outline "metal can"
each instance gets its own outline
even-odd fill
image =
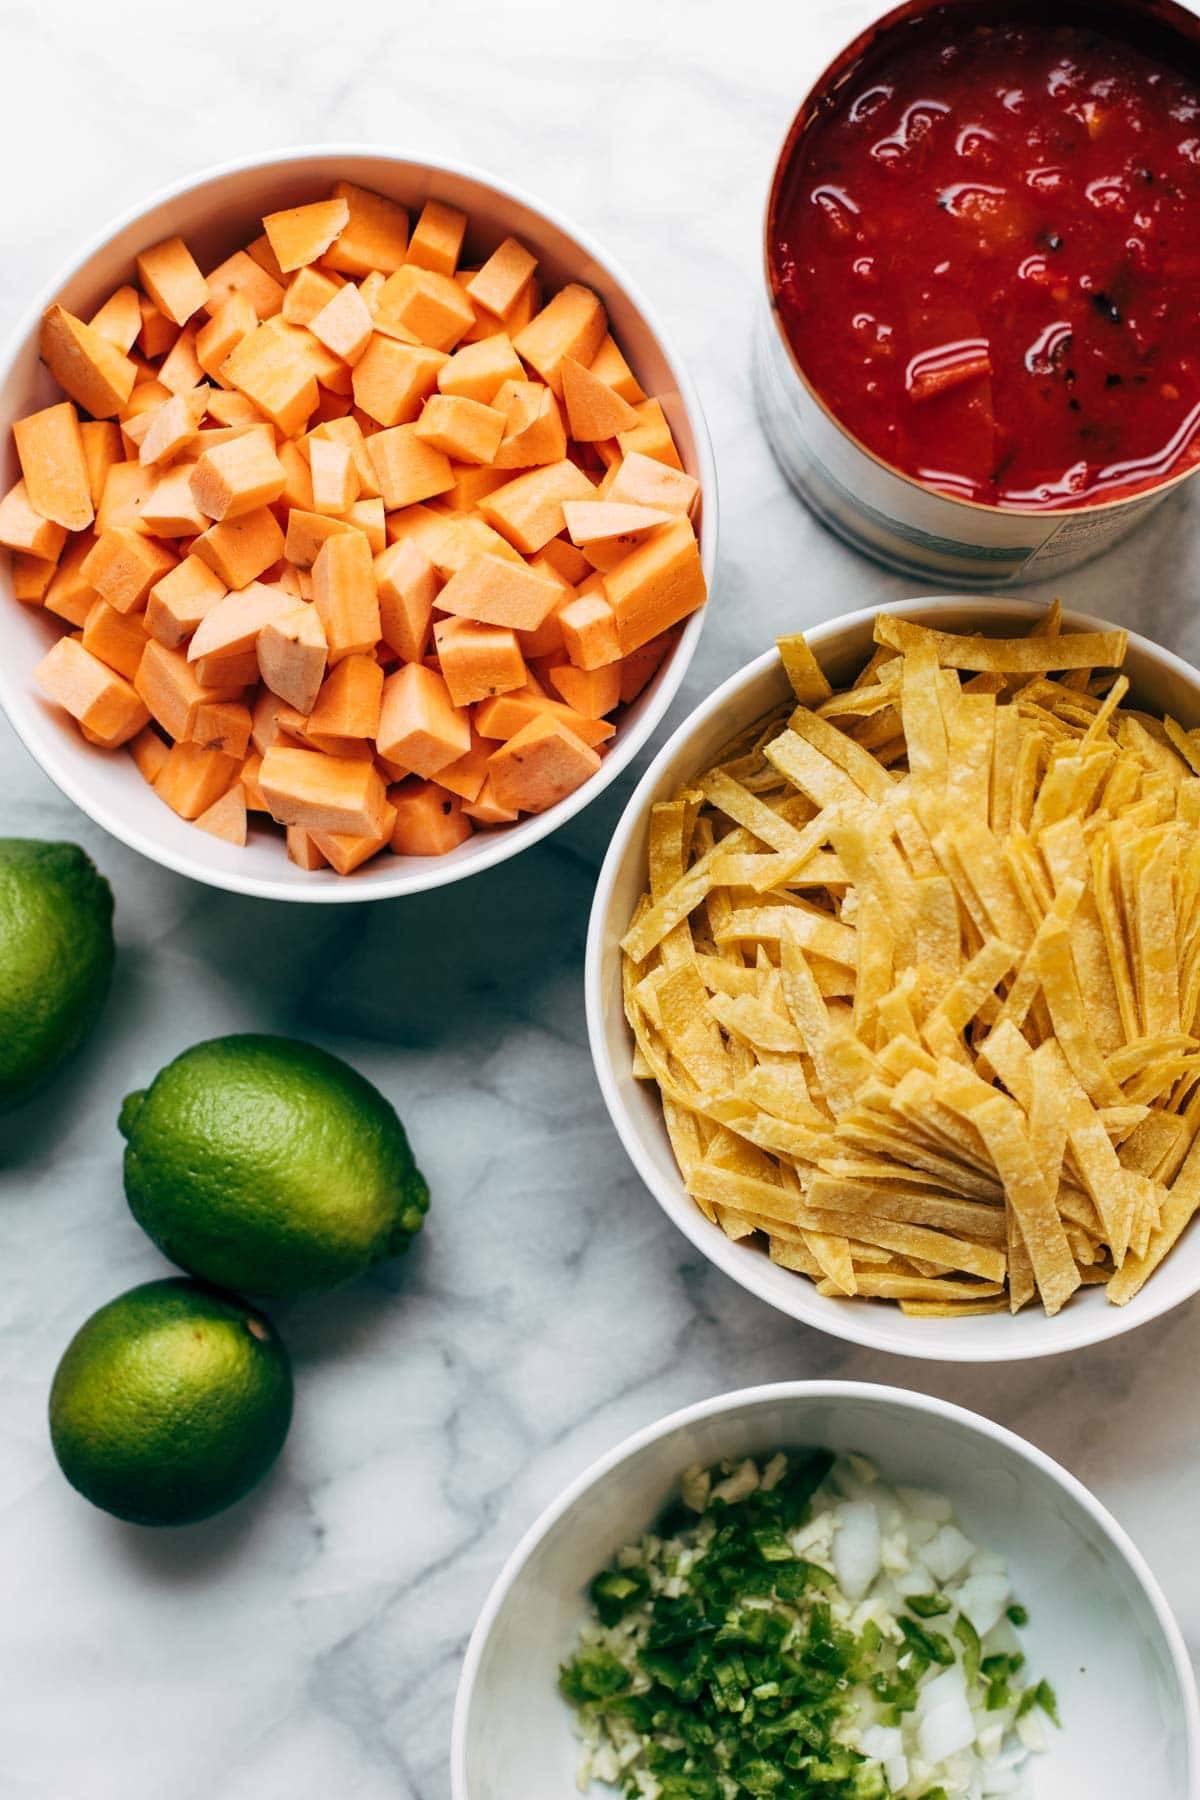
[[[869,448],[840,421],[805,374],[787,334],[774,289],[772,254],[782,190],[801,136],[855,75],[883,36],[898,26],[941,10],[969,19],[974,10],[994,16],[1002,9],[992,0],[904,0],[865,30],[827,67],[807,93],[790,128],[775,167],[765,216],[764,265],[766,300],[755,335],[755,388],[766,436],[785,474],[819,519],[854,548],[901,572],[973,590],[1051,579],[1094,558],[1127,535],[1184,482],[1200,473],[1200,463],[1181,469],[1154,486],[1057,510],[993,505],[949,494],[905,472]],[[1175,0],[1099,0],[1086,11],[1091,22],[1152,21],[1200,66],[1200,21]],[[1021,0],[1014,0],[1014,16],[1031,9]]]

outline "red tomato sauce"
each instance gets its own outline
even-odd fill
[[[1111,500],[1157,484],[1200,460],[1200,72],[1194,60],[1078,21],[1047,4],[1048,19],[942,9],[886,30],[829,102],[809,116],[778,184],[768,246],[776,306],[800,367],[836,418],[875,454],[920,481],[957,497],[1011,509],[1055,509]]]

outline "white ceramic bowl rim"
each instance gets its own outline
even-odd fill
[[[364,902],[431,890],[488,871],[545,838],[588,806],[644,748],[673,701],[695,651],[708,611],[707,604],[690,618],[634,728],[619,732],[600,770],[586,783],[546,812],[473,839],[469,858],[430,857],[419,870],[410,866],[390,879],[377,879],[368,887],[346,878],[298,885],[207,868],[200,846],[194,859],[181,855],[95,802],[66,766],[48,767],[12,713],[9,720],[28,753],[76,806],[127,847],[174,872],[224,890],[255,897],[320,904]],[[403,161],[483,185],[543,218],[554,229],[575,242],[609,275],[644,319],[673,372],[694,440],[704,512],[701,549],[711,605],[715,589],[718,522],[717,471],[703,410],[688,368],[643,290],[588,232],[519,186],[468,163],[388,145],[340,141],[259,151],[203,168],[167,184],[125,209],[91,237],[83,249],[62,266],[24,311],[0,351],[0,381],[45,310],[72,279],[119,234],[147,214],[205,184],[250,171],[281,168],[313,159],[371,159]]]
[[[685,1407],[637,1431],[586,1468],[538,1516],[506,1560],[489,1593],[469,1641],[459,1681],[452,1725],[451,1776],[453,1800],[470,1800],[466,1776],[468,1718],[482,1656],[496,1618],[535,1548],[577,1500],[646,1446],[682,1428],[738,1410],[795,1399],[877,1401],[944,1418],[997,1443],[1057,1483],[1098,1526],[1141,1585],[1160,1626],[1184,1700],[1186,1733],[1192,1762],[1200,1756],[1200,1708],[1194,1672],[1183,1635],[1158,1582],[1136,1545],[1106,1507],[1068,1470],[1024,1438],[984,1416],[931,1395],[882,1384],[831,1380],[773,1383],[737,1390]]]
[[[585,966],[585,997],[590,1047],[597,1078],[609,1115],[626,1151],[651,1195],[706,1259],[765,1304],[778,1304],[758,1283],[760,1255],[729,1239],[715,1237],[699,1209],[691,1201],[677,1210],[663,1198],[661,1175],[647,1156],[619,1091],[606,1036],[605,1009],[610,997],[604,984],[605,939],[612,894],[630,845],[643,820],[663,770],[703,723],[731,704],[736,709],[729,736],[741,728],[736,707],[741,691],[778,661],[773,647],[734,673],[688,716],[659,750],[633,792],[616,827],[598,878],[589,925]],[[889,1354],[960,1363],[1015,1361],[1064,1354],[1123,1334],[1159,1317],[1193,1297],[1200,1286],[1200,1258],[1194,1283],[1187,1294],[1150,1281],[1131,1308],[1112,1306],[1058,1316],[1051,1339],[1027,1348],[1020,1343],[956,1344],[952,1334],[936,1337],[916,1328],[933,1322],[917,1322],[903,1343],[880,1340],[874,1303],[830,1302],[818,1311],[782,1309],[799,1322],[855,1344]],[[805,628],[820,661],[823,635],[862,627],[884,612],[936,622],[937,614],[968,610],[986,620],[1015,615],[1032,619],[1045,612],[1044,603],[1008,596],[967,595],[926,596],[856,609]],[[1128,644],[1171,673],[1200,698],[1200,673],[1175,653],[1131,630]],[[1112,630],[1112,622],[1072,609],[1063,609],[1066,629]],[[810,1299],[806,1279],[797,1275],[798,1298]]]

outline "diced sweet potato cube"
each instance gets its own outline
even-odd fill
[[[96,510],[95,528],[98,534],[117,527],[141,531],[141,510],[157,484],[156,472],[144,468],[136,462],[116,462],[108,468],[101,497]]]
[[[569,586],[574,588],[587,579],[591,573],[590,566],[579,550],[560,537],[554,537],[547,543],[535,563],[536,568],[542,561]]]
[[[66,540],[66,531],[63,526],[45,518],[31,505],[25,480],[19,480],[0,501],[0,544],[13,550],[51,561],[58,559]]]
[[[662,462],[675,469],[682,469],[681,460],[662,407],[656,399],[649,399],[637,406],[638,423],[633,429],[618,434],[617,443],[621,455],[625,457],[638,453]]]
[[[481,623],[523,630],[535,630],[560,601],[562,592],[558,585],[539,576],[525,564],[483,553],[474,557],[446,583],[437,598],[436,605],[441,611]]]
[[[467,226],[467,215],[458,209],[436,200],[428,200],[423,208],[409,242],[406,260],[408,264],[424,268],[448,277],[454,275]]]
[[[235,590],[246,587],[274,564],[284,554],[284,535],[270,509],[263,507],[234,518],[218,521],[194,541],[192,549],[222,580],[228,589]]]
[[[380,636],[380,614],[371,548],[363,534],[354,530],[329,537],[313,564],[314,601],[327,637],[329,667],[352,654],[372,652]]]
[[[379,294],[377,311],[380,317],[400,325],[422,344],[443,352],[450,352],[475,322],[474,308],[461,287],[451,277],[406,263],[390,276]]]
[[[395,810],[389,803],[385,808],[378,829],[367,835],[357,835],[338,833],[313,833],[313,845],[340,876],[350,874],[389,844],[395,824]]]
[[[80,430],[83,452],[88,475],[89,491],[94,507],[99,507],[109,469],[123,459],[120,429],[113,420],[81,421]]]
[[[154,785],[157,795],[183,819],[196,820],[237,783],[239,765],[236,759],[217,749],[206,748],[194,742],[176,742],[171,748]]]
[[[331,275],[311,267],[302,267],[292,278],[285,291],[282,312],[283,318],[293,324],[311,327],[312,322],[322,309],[348,285]]]
[[[148,249],[136,257],[137,272],[143,289],[160,312],[180,327],[186,325],[193,315],[205,305],[209,298],[208,285],[181,237],[174,237]]]
[[[192,732],[192,740],[206,748],[221,750],[241,762],[247,753],[251,728],[251,715],[249,707],[243,702],[230,700],[201,702],[197,709]]]
[[[530,687],[524,691],[505,694],[479,704],[473,714],[475,728],[481,737],[508,740],[534,719],[547,717],[555,719],[592,748],[612,738],[616,728],[607,720],[590,720],[559,700],[548,697],[539,689],[535,690],[531,677]]]
[[[287,286],[284,277],[266,234],[262,233],[245,247],[246,254],[271,276],[282,287]]]
[[[360,360],[372,337],[373,327],[371,315],[358,289],[351,283],[347,283],[309,320],[309,327],[320,342],[348,364],[355,364]]]
[[[633,407],[590,369],[573,357],[565,357],[562,363],[562,388],[571,436],[580,442],[593,442],[614,437],[620,432],[635,428],[640,423]]]
[[[285,274],[317,261],[326,252],[348,223],[350,215],[349,204],[344,197],[336,196],[328,200],[307,204],[266,215],[263,219],[264,230],[281,271]]]
[[[474,302],[499,318],[504,319],[510,313],[523,292],[527,289],[537,265],[537,259],[514,237],[505,239],[466,284],[466,291]]]
[[[526,681],[527,671],[516,635],[512,630],[461,618],[449,617],[437,621],[434,627],[434,637],[439,665],[454,705],[465,707],[498,694],[522,687]]]
[[[395,809],[395,820],[391,837],[391,847],[396,854],[414,856],[432,856],[446,854],[472,835],[471,823],[463,817],[460,797],[434,782],[412,779],[388,791],[389,798]]]
[[[314,706],[325,674],[327,662],[327,641],[319,612],[314,604],[303,603],[267,623],[258,635],[256,650],[260,674],[268,689],[301,714],[308,715]]]
[[[428,779],[467,753],[471,745],[468,715],[454,706],[444,679],[420,663],[412,663],[386,676],[377,741],[379,754]]]
[[[564,517],[571,540],[578,546],[586,546],[611,540],[630,540],[629,549],[649,531],[670,523],[673,515],[667,512],[626,503],[596,500],[564,503]]]
[[[100,533],[82,566],[82,574],[94,589],[118,612],[127,613],[140,608],[145,602],[152,586],[176,566],[176,559],[172,553],[145,534],[126,527],[117,527]]]
[[[150,494],[142,504],[139,521],[150,537],[163,538],[190,537],[205,530],[210,521],[197,505],[190,486],[191,463],[181,462],[158,477]]]
[[[327,439],[309,439],[309,461],[313,509],[319,512],[337,516],[345,514],[358,498],[358,479],[351,451],[346,444]]]
[[[288,858],[306,871],[314,871],[327,866],[327,861],[317,846],[311,834],[299,826],[287,826],[286,831],[286,845]]]
[[[286,825],[298,825],[314,833],[343,833],[367,837],[379,831],[384,819],[387,803],[385,786],[373,763],[330,756],[318,751],[271,745],[264,754],[258,782],[274,819]]]
[[[309,732],[329,737],[375,738],[379,723],[384,675],[373,655],[358,653],[346,657],[335,666],[326,679],[308,719]]]
[[[595,355],[588,366],[591,374],[613,389],[620,397],[634,407],[644,401],[646,396],[619,347],[611,335],[606,335]]]
[[[398,425],[373,434],[366,443],[385,508],[389,511],[400,509],[441,493],[453,486],[454,479],[448,458],[439,450],[424,442],[416,433],[415,425]]]
[[[154,467],[163,465],[184,450],[195,436],[207,404],[207,387],[201,387],[181,395],[174,395],[149,413],[147,428],[140,441],[139,460],[144,466]]]
[[[158,368],[157,380],[172,393],[186,393],[200,384],[204,373],[198,359],[197,346],[200,328],[199,321],[194,321],[180,331],[170,351]]]
[[[181,650],[168,648],[149,638],[134,680],[133,686],[153,717],[172,738],[182,742],[191,738],[199,706],[211,701],[237,697],[241,683],[231,689],[210,688],[203,685],[195,665],[190,665]]]
[[[405,257],[408,239],[408,215],[404,208],[394,201],[345,181],[334,183],[333,197],[345,199],[349,208],[349,219],[336,241],[325,254],[324,261],[327,267],[348,275],[360,277],[377,270],[389,274],[400,267]]]
[[[701,606],[706,598],[706,586],[696,538],[688,521],[681,518],[654,533],[630,553],[605,575],[605,588],[616,618],[622,656],[627,655]]]
[[[289,510],[289,536],[290,532],[290,520],[296,511],[313,513],[313,499],[310,466],[297,443],[292,440],[284,440],[276,447],[276,455],[285,474],[285,484],[279,499],[281,506]]]
[[[588,670],[567,663],[551,667],[549,671],[550,682],[566,704],[586,718],[602,719],[620,703],[620,677],[619,664],[611,662],[603,666]]]
[[[360,496],[377,497],[378,490],[362,427],[354,417],[343,417],[324,422],[312,429],[308,435],[308,444],[315,440],[324,440],[344,444],[351,454],[358,480]]]
[[[91,328],[105,338],[125,355],[130,351],[138,338],[142,324],[138,292],[133,286],[127,284],[115,290],[88,322]]]
[[[30,506],[43,517],[71,531],[80,531],[91,524],[95,513],[77,411],[68,400],[17,420],[12,429]]]
[[[261,321],[278,314],[282,307],[285,289],[278,277],[245,251],[237,251],[207,275],[208,297],[205,310],[214,317],[234,294],[243,295],[249,302],[257,319]]]
[[[270,505],[280,497],[286,484],[286,472],[276,453],[274,435],[269,426],[252,428],[231,440],[203,452],[190,474],[191,491],[197,504],[210,519],[219,521],[237,519],[245,514]]]
[[[495,406],[505,410],[504,437],[493,459],[496,467],[517,469],[556,464],[565,457],[567,445],[566,431],[559,406],[550,388],[541,383],[506,383],[495,398]]]
[[[37,557],[21,552],[13,552],[11,559],[11,577],[14,598],[26,604],[41,604],[54,578],[58,566],[56,561]]]
[[[565,528],[562,503],[566,500],[591,498],[595,489],[586,474],[566,458],[559,462],[530,470],[481,499],[478,505],[479,513],[517,549],[528,555],[535,555]]]
[[[256,651],[252,650],[214,654],[196,659],[193,665],[197,679],[201,685],[229,697],[238,695],[258,679]]]
[[[52,305],[43,316],[40,334],[40,353],[62,390],[93,418],[111,418],[121,410],[133,390],[137,366],[105,337],[59,305]]]
[[[221,367],[220,378],[246,396],[284,435],[293,436],[304,429],[319,400],[317,381],[310,358],[295,337],[281,335],[276,319],[262,324],[234,350]],[[285,332],[299,334],[299,329],[284,324]]]
[[[74,637],[60,637],[33,671],[33,679],[44,694],[61,706],[103,747],[114,748],[128,741],[145,727],[149,718],[147,708],[130,683],[90,653]]]
[[[513,477],[511,470],[499,470],[491,466],[462,464],[451,462],[455,485],[438,497],[442,507],[459,514],[473,514],[479,500],[509,482]]]
[[[219,378],[220,369],[243,341],[252,335],[257,326],[258,318],[251,300],[243,290],[232,291],[197,333],[195,343],[196,358],[202,369],[215,380]]]
[[[188,650],[188,660],[193,663],[203,658],[229,656],[254,650],[259,632],[269,623],[294,610],[294,598],[278,588],[255,580],[244,589],[229,593],[208,611],[191,638]]]
[[[239,847],[244,847],[247,840],[247,805],[245,789],[236,779],[232,786],[217,800],[195,819],[196,826],[215,837]]]
[[[543,716],[530,721],[489,758],[489,773],[493,794],[500,805],[519,811],[540,813],[570,794],[599,769],[602,758],[553,716]]]
[[[382,498],[360,498],[349,508],[345,520],[361,532],[366,538],[373,554],[380,554],[387,545],[387,521]]]
[[[439,584],[433,564],[415,541],[407,538],[389,546],[375,560],[381,638],[406,662],[420,661],[428,648],[431,618]]]
[[[463,814],[481,825],[491,826],[514,822],[519,816],[516,809],[500,805],[496,799],[490,777],[484,781],[476,800],[463,804]]]
[[[477,799],[486,781],[489,758],[495,748],[495,741],[484,739],[472,730],[470,750],[461,758],[439,771],[438,782],[465,801],[472,802]]]
[[[168,746],[152,725],[148,725],[128,742],[127,747],[139,772],[147,783],[153,787],[168,757]]]
[[[146,605],[145,624],[148,633],[167,648],[175,648],[193,633],[207,614],[227,593],[226,586],[201,558],[190,554],[151,587]]]
[[[285,552],[286,559],[299,570],[307,570],[312,566],[325,543],[334,536],[343,535],[356,529],[349,521],[307,511],[294,505],[289,513]]]
[[[500,389],[507,381],[524,381],[524,369],[507,334],[501,331],[488,338],[459,348],[439,370],[437,384],[442,394],[473,400],[489,406]]]
[[[264,423],[263,416],[247,397],[231,389],[212,389],[208,399],[209,417],[222,426],[233,428]]]
[[[375,332],[353,369],[352,386],[356,405],[380,425],[390,427],[415,421],[426,399],[436,388],[439,372],[446,360],[443,352],[419,344],[411,345]]]
[[[561,608],[558,613],[564,647],[571,662],[582,671],[594,670],[619,661],[622,653],[615,612],[603,593],[576,596]]]
[[[663,512],[690,517],[699,493],[699,483],[683,470],[674,468],[659,460],[635,451],[625,456],[613,472],[606,496],[609,502],[649,507]]]
[[[138,349],[145,358],[154,359],[164,356],[171,349],[179,334],[179,328],[158,309],[148,297],[139,294],[139,308],[141,327],[136,341]]]
[[[607,315],[600,297],[581,284],[569,283],[562,288],[523,329],[513,335],[514,346],[522,360],[534,369],[558,396],[562,391],[562,364],[569,357],[585,365],[590,364],[607,333]]]
[[[83,647],[107,666],[131,681],[136,674],[146,642],[146,633],[141,615],[125,615],[114,610],[104,599],[96,598],[84,623],[81,640]]]
[[[81,571],[94,541],[91,533],[85,533],[73,541],[56,567],[43,601],[46,610],[77,627],[82,626],[98,595]]]
[[[426,402],[413,430],[423,441],[455,460],[466,463],[487,464],[494,459],[505,431],[505,415],[478,401],[439,393],[431,396]]]

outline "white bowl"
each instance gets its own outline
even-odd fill
[[[1200,1232],[1190,1233],[1130,1304],[1113,1307],[1100,1287],[1083,1290],[1053,1319],[1031,1306],[1018,1315],[991,1314],[959,1319],[914,1319],[887,1302],[822,1297],[807,1277],[782,1269],[751,1243],[733,1241],[706,1219],[684,1189],[665,1129],[656,1087],[632,1078],[632,1040],[622,1008],[619,944],[646,883],[646,851],[651,807],[701,771],[740,730],[787,700],[791,692],[773,649],[738,671],[686,720],[660,751],[627,803],[601,870],[590,920],[585,979],[589,1035],[595,1068],[611,1118],[636,1169],[663,1209],[705,1256],[750,1291],[797,1320],[858,1344],[902,1355],[966,1362],[1013,1360],[1072,1350],[1127,1332],[1190,1298],[1200,1289]],[[1132,633],[1125,665],[1136,698],[1151,710],[1170,713],[1188,728],[1200,725],[1200,674],[1170,652]],[[1025,627],[1045,609],[1035,603],[1005,598],[939,597],[909,600],[886,610],[951,630],[982,629],[994,635]],[[870,654],[875,607],[828,621],[805,634],[835,687],[849,682]],[[1102,629],[1104,621],[1068,612],[1063,621],[1071,629]]]
[[[472,220],[467,249],[486,253],[511,232],[532,247],[551,286],[575,279],[596,288],[608,308],[612,329],[647,392],[661,399],[685,465],[702,487],[701,554],[711,596],[716,563],[717,491],[711,448],[696,391],[647,301],[588,235],[518,190],[462,165],[421,160],[357,146],[320,146],[245,158],[176,184],[106,227],[31,306],[0,360],[0,493],[19,475],[11,434],[12,421],[60,396],[36,351],[41,313],[55,298],[85,317],[119,284],[134,278],[134,258],[141,248],[180,233],[206,268],[257,234],[262,214],[321,195],[335,179],[346,178],[417,207],[430,195],[459,205]],[[380,856],[347,879],[327,870],[306,873],[287,861],[281,838],[257,833],[243,850],[212,838],[174,815],[141,779],[128,756],[104,754],[86,743],[66,715],[43,700],[32,684],[31,671],[61,627],[52,617],[13,600],[7,554],[0,556],[0,703],[30,753],[69,798],[120,842],[176,872],[227,890],[273,899],[336,902],[393,897],[436,887],[495,866],[546,836],[592,801],[638,753],[671,703],[698,643],[705,611],[688,619],[676,648],[623,718],[600,770],[583,787],[543,814],[478,834],[442,858]]]
[[[865,1383],[784,1383],[725,1395],[672,1415],[632,1437],[582,1475],[537,1521],[510,1558],[488,1599],[468,1647],[455,1710],[452,1752],[452,1800],[560,1800],[572,1791],[577,1750],[568,1709],[556,1692],[556,1676],[587,1613],[586,1585],[619,1548],[650,1525],[688,1465],[806,1445],[860,1452],[877,1462],[885,1479],[930,1487],[950,1497],[969,1535],[1008,1558],[1014,1589],[1029,1609],[1028,1667],[1056,1687],[1064,1727],[1028,1765],[1030,1800],[1194,1800],[1200,1766],[1200,1727],[1195,1684],[1183,1639],[1152,1574],[1123,1530],[1077,1480],[1037,1449],[989,1420],[934,1398]]]

